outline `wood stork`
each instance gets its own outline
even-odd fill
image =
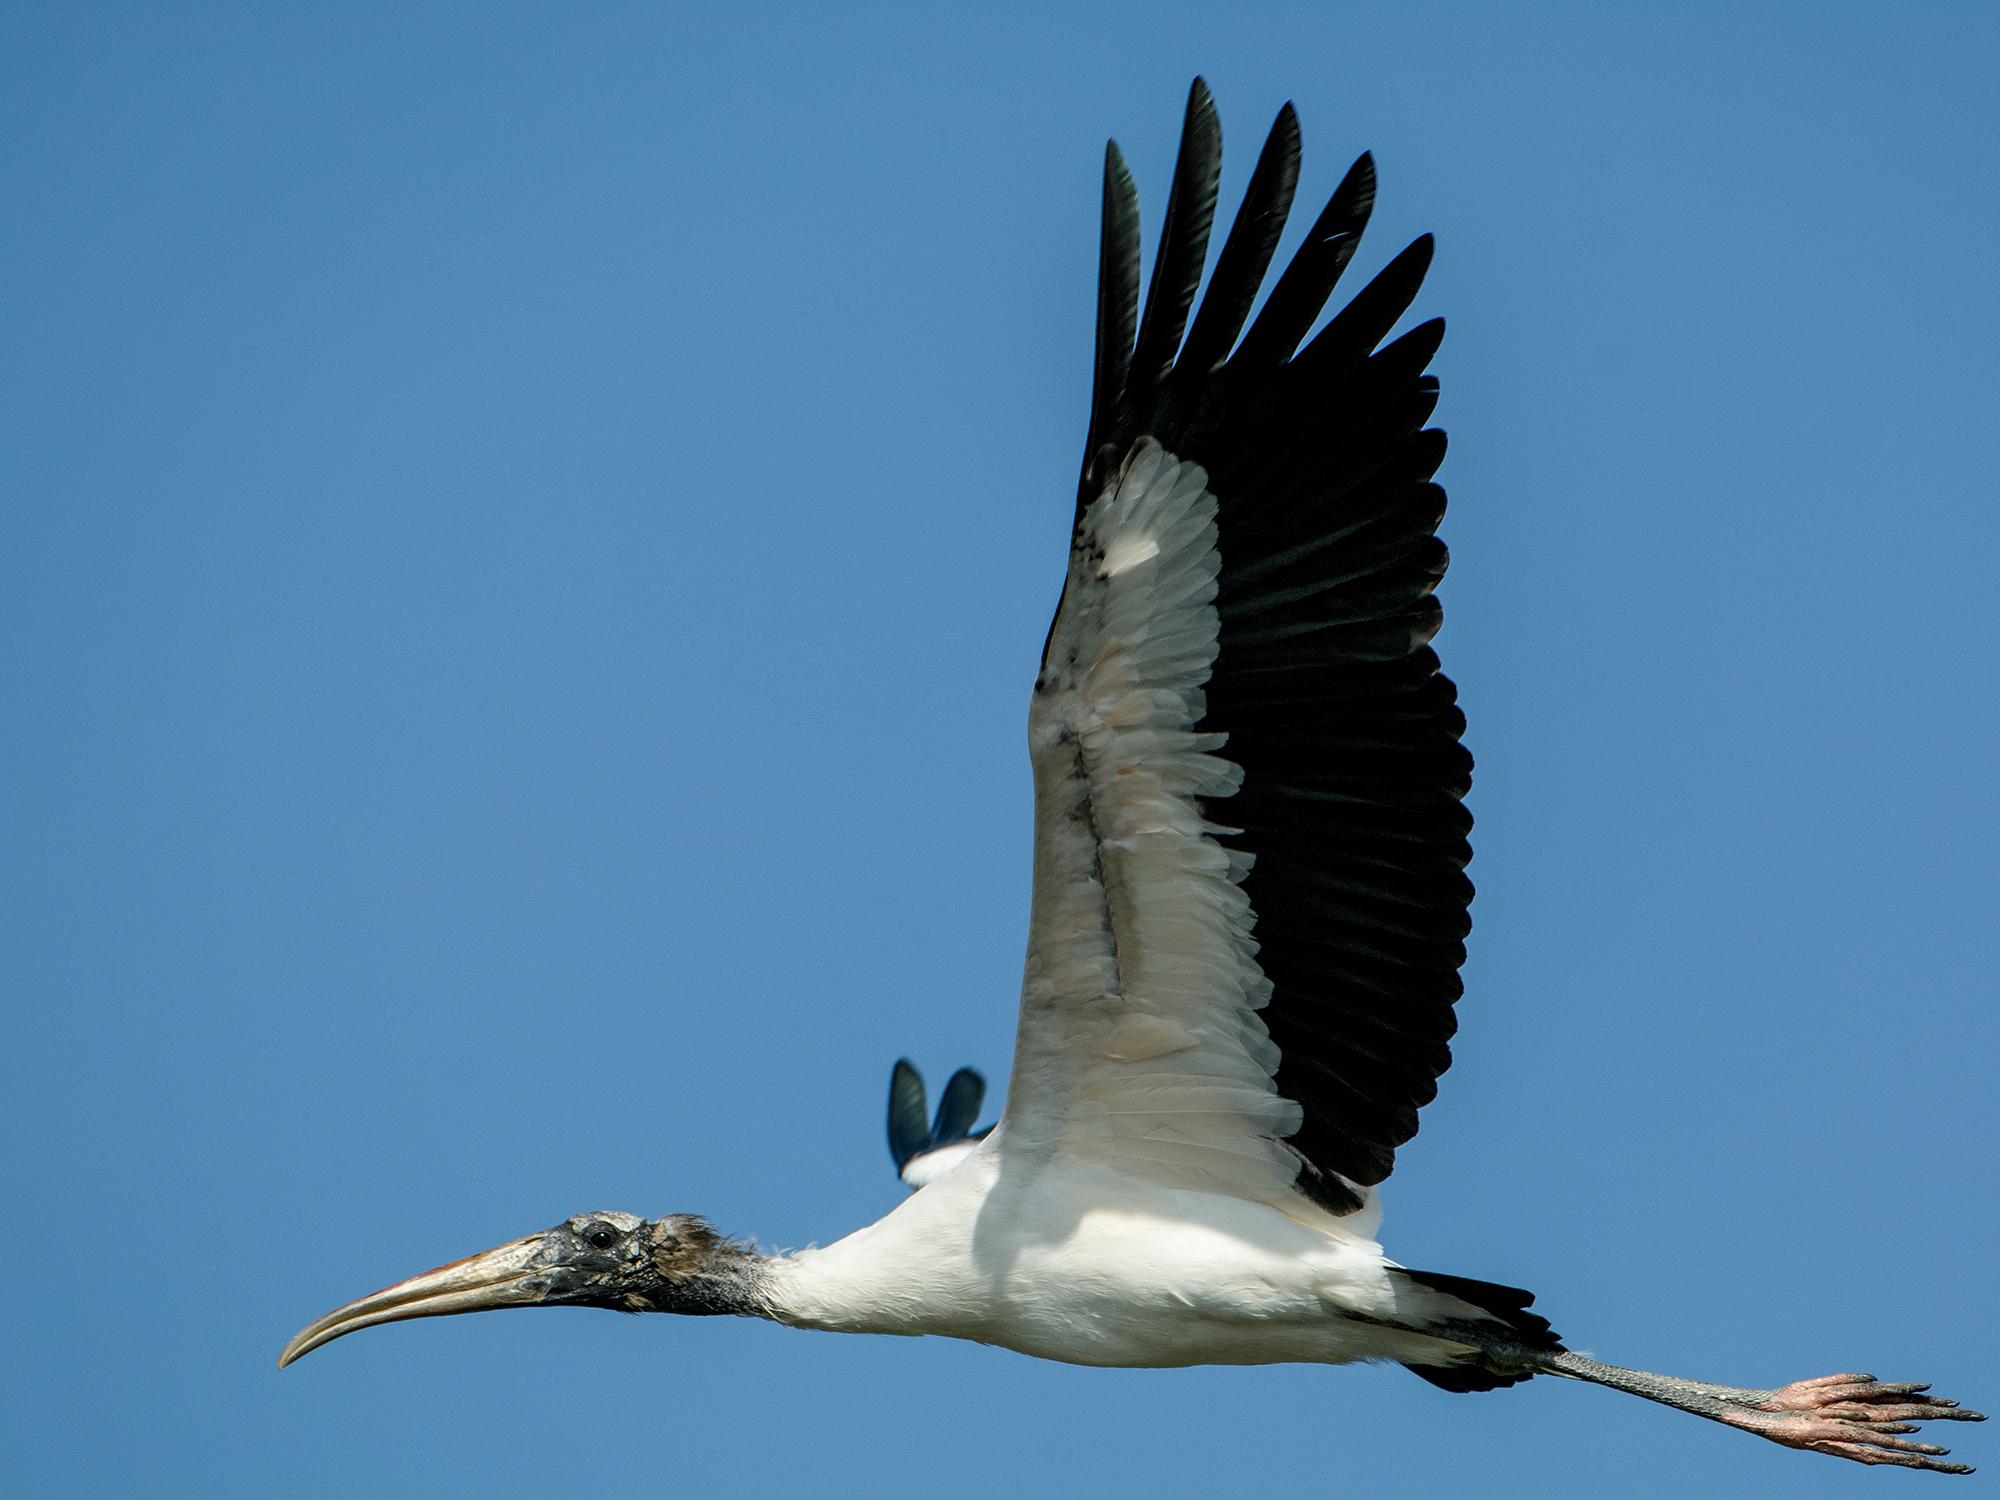
[[[1485,1391],[1546,1374],[1609,1386],[1790,1445],[1867,1463],[1969,1473],[1908,1435],[1919,1421],[1981,1419],[1925,1388],[1846,1373],[1753,1390],[1612,1367],[1568,1351],[1522,1290],[1398,1266],[1379,1248],[1377,1192],[1447,1066],[1471,896],[1463,718],[1429,643],[1439,625],[1442,434],[1429,427],[1439,320],[1383,342],[1415,298],[1433,249],[1420,237],[1309,337],[1369,218],[1377,181],[1368,155],[1351,167],[1253,320],[1249,317],[1290,211],[1301,155],[1292,107],[1279,113],[1197,308],[1217,196],[1221,137],[1208,89],[1196,80],[1144,309],[1135,187],[1114,143],[1106,152],[1093,396],[1064,585],[1032,694],[1029,737],[1036,796],[1032,911],[1015,1058],[1002,1122],[982,1141],[965,1138],[983,1088],[957,1081],[926,1131],[920,1082],[904,1108],[899,1167],[945,1144],[919,1190],[879,1221],[822,1248],[766,1255],[690,1216],[592,1212],[348,1304],[301,1331],[281,1365],[355,1330],[397,1320],[506,1307],[589,1306],[640,1312],[750,1315],[808,1329],[964,1338],[1085,1366],[1395,1362],[1448,1391]]]

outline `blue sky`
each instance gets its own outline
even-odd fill
[[[695,1211],[774,1246],[835,1238],[896,1201],[879,1119],[891,1059],[1006,1072],[1027,899],[1026,692],[1057,587],[1086,405],[1100,145],[1119,136],[1156,224],[1189,76],[1212,80],[1229,144],[1227,199],[1286,97],[1305,124],[1304,203],[1372,147],[1384,185],[1362,270],[1431,229],[1441,250],[1417,316],[1446,315],[1447,659],[1472,719],[1477,900],[1457,1067],[1388,1188],[1387,1245],[1405,1263],[1529,1285],[1574,1344],[1625,1364],[1752,1384],[1858,1367],[2000,1401],[1992,1355],[1996,578],[1995,10],[1990,6],[719,7],[14,5],[0,15],[0,490],[1,989],[7,997],[8,1468],[34,1492],[339,1496],[664,1487],[764,1494],[1846,1495],[1919,1482],[1792,1454],[1609,1393],[1560,1384],[1452,1398],[1394,1370],[1078,1371],[965,1345],[832,1338],[731,1322],[552,1313],[413,1323],[342,1342],[279,1376],[277,1349],[312,1316],[388,1281],[596,1207]],[[1959,1456],[2000,1464],[1990,1434],[1968,1429]]]

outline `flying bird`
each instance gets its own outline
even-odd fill
[[[1015,1054],[1002,1120],[983,1138],[970,1135],[984,1081],[961,1072],[929,1125],[914,1069],[891,1086],[891,1149],[915,1192],[880,1220],[824,1247],[768,1255],[689,1214],[589,1213],[362,1298],[310,1324],[283,1351],[281,1366],[355,1330],[398,1320],[509,1307],[590,1306],[634,1312],[747,1315],[817,1330],[956,1337],[1091,1366],[1392,1362],[1452,1392],[1484,1392],[1548,1375],[1610,1387],[1791,1446],[1861,1462],[1966,1474],[1940,1447],[1909,1438],[1920,1421],[1981,1419],[1923,1386],[1840,1373],[1759,1390],[1612,1367],[1571,1351],[1520,1289],[1398,1265],[1380,1247],[1377,1193],[1448,1065],[1471,897],[1464,718],[1430,643],[1440,624],[1443,434],[1431,427],[1441,320],[1388,336],[1416,298],[1433,246],[1418,238],[1320,326],[1372,211],[1377,175],[1367,154],[1353,164],[1257,308],[1292,203],[1302,158],[1295,110],[1278,114],[1197,305],[1217,203],[1222,138],[1208,88],[1195,81],[1154,267],[1143,301],[1137,191],[1115,144],[1107,147],[1091,408],[1060,600],[1034,682],[1027,728],[1035,789],[1033,895]]]

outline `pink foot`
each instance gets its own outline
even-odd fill
[[[1904,1439],[1922,1421],[1984,1421],[1983,1414],[1961,1408],[1953,1401],[1923,1395],[1930,1388],[1924,1383],[1882,1383],[1865,1374],[1837,1374],[1801,1381],[1771,1391],[1743,1392],[1731,1404],[1743,1409],[1724,1412],[1719,1419],[1778,1443],[1873,1465],[1894,1465],[1954,1474],[1973,1473],[1968,1465],[1940,1462],[1948,1448]]]

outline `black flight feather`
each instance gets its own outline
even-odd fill
[[[957,1069],[942,1090],[934,1120],[928,1117],[927,1092],[921,1073],[906,1057],[894,1063],[889,1088],[887,1122],[889,1149],[900,1175],[914,1160],[935,1149],[962,1141],[983,1139],[992,1129],[974,1131],[973,1125],[984,1102],[987,1084],[982,1074],[969,1067]]]
[[[887,1122],[889,1148],[899,1172],[916,1156],[931,1147],[926,1088],[920,1073],[908,1059],[899,1059],[893,1066],[888,1099]]]
[[[962,1067],[953,1074],[942,1091],[931,1133],[932,1146],[948,1144],[969,1137],[980,1110],[986,1091],[986,1083],[982,1075],[972,1068]]]
[[[1206,809],[1222,844],[1255,857],[1242,886],[1255,912],[1258,961],[1274,990],[1262,1018],[1281,1052],[1273,1086],[1304,1109],[1289,1144],[1301,1157],[1300,1188],[1335,1213],[1360,1207],[1360,1189],[1385,1179],[1448,1063],[1471,887],[1465,876],[1471,758],[1458,742],[1465,723],[1429,643],[1442,618],[1432,594],[1449,560],[1435,534],[1446,502],[1432,476],[1444,454],[1443,435],[1426,429],[1438,390],[1426,368],[1444,332],[1436,319],[1384,343],[1415,299],[1433,252],[1428,235],[1412,242],[1301,348],[1351,261],[1376,201],[1376,168],[1364,153],[1345,175],[1245,332],[1241,332],[1282,235],[1300,170],[1299,123],[1288,104],[1271,130],[1204,297],[1194,303],[1214,214],[1221,136],[1205,85],[1192,93],[1144,319],[1137,315],[1140,256],[1136,190],[1114,145],[1107,153],[1092,415],[1079,482],[1078,518],[1142,437],[1205,469],[1217,504],[1219,646],[1198,729],[1227,735],[1223,754],[1243,768],[1242,789]]]
[[[1236,355],[1246,369],[1266,369],[1287,361],[1317,317],[1357,249],[1375,202],[1376,179],[1372,156],[1366,152],[1356,160],[1310,230],[1305,243],[1283,273]]]
[[[1301,137],[1295,110],[1289,102],[1281,110],[1269,134],[1179,360],[1178,373],[1182,379],[1203,380],[1228,356],[1244,325],[1283,232],[1297,184],[1301,155]]]
[[[1096,450],[1106,441],[1117,417],[1130,369],[1137,324],[1141,258],[1137,190],[1115,141],[1106,145],[1100,249],[1099,288],[1092,410],[1086,448],[1086,483],[1090,479]]]
[[[1175,174],[1168,202],[1162,240],[1137,337],[1137,344],[1128,380],[1132,400],[1144,402],[1172,368],[1203,273],[1216,204],[1221,162],[1221,132],[1206,84],[1197,77],[1191,88]]]

